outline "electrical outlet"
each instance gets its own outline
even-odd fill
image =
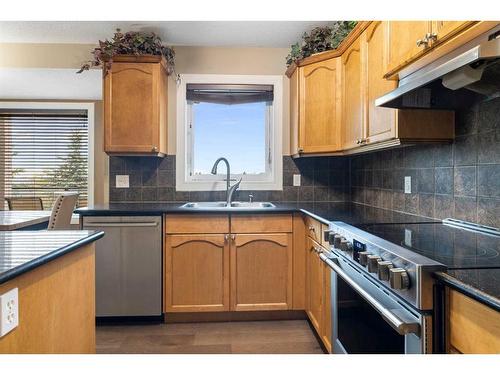
[[[412,231],[409,229],[405,229],[405,237],[404,242],[406,246],[411,247],[412,247]]]
[[[0,296],[0,337],[4,336],[18,326],[19,322],[19,311],[18,292],[18,288],[15,288]]]
[[[299,174],[294,174],[293,177],[293,186],[301,186],[301,175]]]
[[[411,194],[411,176],[405,176],[404,179],[404,190],[405,194]]]
[[[129,175],[116,175],[116,188],[129,188]]]

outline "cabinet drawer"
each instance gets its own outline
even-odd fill
[[[308,216],[306,216],[304,222],[305,220],[306,231],[307,235],[315,241],[319,243],[321,243],[322,235],[322,229],[321,224],[319,221]]]
[[[231,215],[231,233],[283,233],[292,232],[292,215],[288,214],[254,214],[250,215]]]
[[[449,345],[451,349],[466,354],[496,354],[500,353],[500,314],[487,306],[480,303],[454,290],[448,289],[449,327]]]
[[[229,219],[228,215],[198,215],[187,214],[183,215],[165,215],[165,233],[199,234],[225,233],[229,233]]]

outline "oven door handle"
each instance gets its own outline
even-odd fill
[[[410,315],[407,320],[395,311],[404,313],[404,310],[389,310],[368,293],[361,287],[348,275],[342,270],[338,263],[339,262],[338,258],[333,257],[329,258],[324,253],[320,254],[320,259],[330,267],[335,272],[341,277],[374,308],[393,329],[401,335],[405,335],[411,333],[420,334],[420,325],[418,321],[412,320]]]

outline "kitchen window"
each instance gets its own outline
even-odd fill
[[[191,191],[210,190],[225,190],[225,169],[220,167],[217,176],[210,173],[216,159],[223,156],[229,160],[231,168],[231,180],[242,179],[241,190],[282,190],[281,112],[282,82],[281,76],[243,76],[183,75],[178,90],[178,120],[177,175],[176,182],[177,190]]]
[[[51,105],[46,103],[34,103],[31,109],[28,103],[0,103],[0,145],[2,150],[0,160],[2,172],[0,176],[0,195],[4,209],[8,208],[4,198],[26,197],[40,199],[45,210],[51,209],[54,201],[59,194],[70,191],[79,193],[78,206],[85,206],[91,203],[91,174],[90,135],[89,119],[93,114],[93,104],[70,104],[69,108],[64,102]]]

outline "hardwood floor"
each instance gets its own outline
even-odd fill
[[[263,354],[322,354],[323,351],[307,321],[303,320],[283,320],[281,321],[220,322],[198,323],[179,323],[136,325],[120,325],[98,326],[96,330],[96,351],[100,354],[125,353],[202,354],[212,353],[217,354],[242,354],[246,353]]]

